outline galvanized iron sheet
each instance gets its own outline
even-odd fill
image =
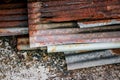
[[[113,42],[99,43],[95,43],[81,44],[75,44],[63,45],[49,46],[47,46],[47,51],[48,53],[53,52],[61,52],[74,51],[78,51],[83,50],[81,51],[92,50],[97,50],[110,49],[120,48],[120,41],[118,42]]]
[[[8,0],[11,2],[7,2],[6,0],[3,1],[5,2],[0,2],[0,36],[4,36],[19,35],[23,35],[28,34],[28,27],[27,29],[28,25],[28,21],[27,23],[28,18],[27,13],[28,13],[27,10],[27,3],[24,1],[17,1],[17,2],[13,0]]]
[[[72,70],[82,68],[86,68],[90,67],[103,65],[110,64],[120,63],[120,56],[113,55],[111,51],[112,50],[107,50],[105,51],[99,51],[91,52],[87,52],[83,54],[78,54],[68,55],[68,53],[65,57],[67,65],[67,69],[70,70]]]

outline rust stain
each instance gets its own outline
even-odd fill
[[[27,7],[27,5],[26,7],[27,3],[9,3],[7,4],[0,4],[0,9],[4,10],[5,9],[12,9],[23,8]]]
[[[4,27],[2,28],[7,27],[27,27],[28,26],[27,21],[8,21],[6,22],[0,22],[0,27]]]
[[[56,51],[56,47],[53,47],[51,51],[54,52]]]
[[[17,39],[17,44],[20,45],[24,45],[29,44],[29,38],[25,37],[21,37],[23,38],[20,37],[18,38]]]
[[[26,8],[22,8],[20,9],[16,9],[4,10],[0,10],[0,15],[8,15],[13,14],[11,15],[18,14],[27,14],[27,9]]]
[[[120,49],[113,49],[111,50],[113,54],[115,54],[120,55]]]

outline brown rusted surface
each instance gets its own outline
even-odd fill
[[[63,44],[78,43],[82,43],[97,42],[111,42],[120,41],[120,40],[119,36],[120,38],[119,32],[120,34],[119,30],[118,32],[111,32],[97,33],[90,33],[86,34],[88,33],[84,34],[68,34],[64,35],[66,34],[62,35],[57,35],[43,36],[38,36],[30,37],[30,41],[31,45],[33,43],[39,43],[43,46],[52,45],[59,44]]]
[[[4,10],[0,10],[0,15],[8,15],[13,14],[11,15],[20,14],[27,14],[27,9],[25,8],[19,8],[21,9],[16,9]]]
[[[54,35],[67,34],[79,33],[83,33],[87,32],[85,33],[93,32],[97,32],[110,31],[120,31],[120,26],[118,25],[114,25],[116,26],[107,26],[103,27],[91,28],[82,29],[78,28],[65,28],[57,29],[59,28],[55,29],[51,29],[43,30],[42,29],[38,27],[38,28],[34,27],[32,28],[33,29],[29,28],[30,31],[29,32],[30,36],[36,36],[49,35]]]
[[[32,22],[34,23],[37,20],[37,21],[42,23],[53,22],[54,22],[71,21],[87,19],[87,20],[102,19],[119,18],[120,18],[120,14],[119,16],[120,10],[119,11],[120,7],[120,1],[116,0],[110,1],[102,1],[102,2],[97,0],[95,1],[76,1],[72,3],[73,2],[67,1],[58,1],[58,2],[56,1],[42,2],[42,8],[41,6],[38,2],[34,2],[32,6],[32,3],[29,5],[28,6],[29,9],[28,10],[29,13],[35,13],[31,15],[33,16],[32,17],[36,16],[35,12],[36,14],[40,13],[41,14],[37,17],[39,18],[40,15],[40,18],[41,19],[34,19],[36,20]],[[50,7],[49,4],[55,5],[59,5],[59,6],[55,7],[56,6]],[[65,5],[63,5],[61,7],[59,4],[60,3]],[[72,5],[67,5],[67,7],[65,4],[70,4]],[[46,7],[43,7],[43,5],[45,6],[46,4]],[[38,5],[38,9],[37,7]],[[40,9],[39,7],[40,5]]]
[[[29,2],[27,6],[29,7],[27,8],[37,8],[35,7],[39,8],[37,7],[41,8],[42,4],[41,6],[41,2]]]
[[[0,36],[5,36],[18,35],[23,35],[28,34],[28,28],[23,28],[17,27],[19,28],[0,28]]]
[[[53,35],[66,34],[79,33],[80,29],[78,28],[69,28],[71,29],[67,28],[69,29],[54,29],[50,30],[52,29],[44,30],[39,30],[29,31],[30,36],[38,36],[49,35]]]
[[[35,36],[36,38],[35,37],[36,40],[45,41],[50,41],[48,40],[54,41],[67,40],[81,39],[85,38],[86,39],[100,38],[107,38],[116,37],[120,37],[119,33],[120,35],[120,31],[115,31],[117,32],[107,32],[93,33],[87,33],[75,34],[71,34],[61,35],[57,35],[43,36]]]
[[[111,50],[113,54],[120,55],[120,49],[113,49]]]
[[[107,9],[110,10],[119,9],[120,7],[118,2],[114,2],[114,4],[112,3],[108,3],[108,1],[105,1],[101,2],[97,2],[91,3],[93,2],[87,2],[75,4],[69,5],[65,6],[67,5],[53,7],[49,7],[41,8],[41,10],[39,11],[44,12],[50,12],[63,11],[70,10],[68,11],[72,10],[76,10],[79,9],[77,10],[81,9],[82,10],[88,8],[92,8],[101,7],[101,8],[105,6],[106,6],[105,4],[107,4],[107,5]],[[110,5],[110,6],[109,7],[109,5]]]
[[[27,1],[23,0],[22,1],[20,0],[19,1],[13,0],[2,0],[4,1],[0,1],[0,36],[6,36],[15,35],[19,35],[28,34],[28,28],[24,28],[27,27],[28,27],[28,19],[27,12],[28,14],[27,9]]]
[[[28,25],[27,21],[11,21],[7,22],[0,22],[0,27],[27,27]]]
[[[29,37],[24,36],[22,37],[18,37],[17,40],[17,49],[20,50],[29,50],[42,49],[43,50],[44,49],[45,51],[46,47],[36,48],[30,48],[29,41]]]
[[[91,0],[93,1],[87,0],[56,0],[58,1],[53,0],[55,1],[51,0],[53,1],[48,0],[45,2],[42,0],[43,1],[42,5],[45,7],[58,6],[68,5],[79,4],[89,3],[90,5],[90,3],[101,2],[106,2],[110,3],[110,0],[106,0],[108,1],[105,0],[104,1],[102,0]],[[120,0],[113,0],[111,1],[117,2]]]
[[[27,7],[27,3],[11,3],[7,4],[0,4],[0,9],[14,9],[12,8],[16,9],[19,8],[23,8]]]
[[[0,16],[0,21],[12,21],[23,20],[27,20],[28,19],[27,15],[7,15],[3,16]]]
[[[119,37],[115,38],[111,37],[113,38],[101,38],[87,39],[77,39],[71,40],[67,40],[63,41],[65,40],[57,41],[49,41],[51,40],[47,41],[36,41],[31,38],[32,39],[31,42],[30,47],[40,47],[44,46],[57,45],[69,44],[78,43],[96,43],[100,42],[98,43],[105,42],[118,42],[116,41],[120,42],[120,38]]]
[[[27,37],[18,37],[17,40],[17,44],[20,45],[28,45],[29,43],[29,38]]]
[[[82,21],[84,24],[84,21],[89,21],[93,20],[94,23],[97,23],[98,20],[101,20],[101,22],[111,23],[108,21],[112,19],[120,21],[120,2],[119,0],[115,0],[109,1],[110,0],[105,1],[101,0],[91,0],[93,1],[85,0],[56,0],[58,1],[52,0],[40,0],[42,1],[28,3],[28,14],[29,21],[28,19],[29,24],[30,46],[33,47],[38,47],[51,45],[62,44],[82,43],[107,42],[113,42],[120,41],[120,31],[119,33],[120,28],[119,25],[109,26],[104,27],[94,28],[81,29],[70,26],[57,27],[55,26],[56,22],[60,22],[75,21]],[[50,23],[55,24],[51,26],[46,24]],[[108,32],[109,31],[117,31],[115,32]],[[96,32],[94,33],[88,33],[90,32]],[[63,29],[58,29],[58,28],[62,28]],[[108,31],[107,32],[103,32],[106,31]]]

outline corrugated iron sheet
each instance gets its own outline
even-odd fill
[[[84,44],[76,44],[62,45],[49,46],[48,45],[47,50],[48,53],[53,52],[61,52],[74,51],[81,51],[79,50],[84,51],[94,50],[98,50],[111,49],[120,48],[120,41],[118,42],[113,42],[99,43],[90,43],[86,44],[88,43]]]
[[[119,31],[117,32],[109,32],[95,33],[89,33],[83,34],[85,33],[79,34],[71,34],[57,35],[52,35],[46,36],[48,35],[44,36],[36,36],[30,37],[30,41],[31,45],[32,43],[36,44],[35,43],[39,45],[40,46],[54,45],[61,44],[68,44],[72,43],[70,44],[75,43],[83,43],[98,42],[111,42],[120,41],[120,38]],[[33,45],[30,47],[35,47],[35,45]]]
[[[28,34],[28,27],[27,29],[28,25],[28,18],[27,13],[28,15],[27,8],[27,3],[24,1],[19,1],[17,2],[13,0],[10,0],[10,2],[1,2],[0,0],[0,36],[4,36],[19,35],[23,35]]]
[[[28,28],[24,27],[25,28],[16,27],[18,28],[0,28],[0,36],[5,36],[18,35],[23,35],[28,34]]]
[[[77,21],[85,19],[89,20],[98,19],[107,19],[116,18],[120,18],[119,11],[120,13],[120,2],[119,0],[107,1],[102,1],[102,2],[98,0],[94,1],[78,1],[80,0],[73,2],[75,1],[61,1],[57,0],[59,1],[51,1],[43,2],[45,1],[31,3],[29,4],[28,2],[28,6],[29,10],[28,8],[29,13],[32,13],[32,17],[37,16],[35,15],[39,13],[41,14],[36,17],[40,18],[40,21],[37,21],[42,23],[53,22],[70,21],[74,21],[77,20]],[[50,5],[51,4],[53,5]]]
[[[18,37],[17,40],[17,49],[20,50],[36,50],[37,49],[46,50],[46,47],[33,48],[30,48],[29,41],[29,37],[25,36],[21,37]]]
[[[90,67],[103,65],[110,64],[120,63],[120,56],[114,55],[113,54],[111,51],[112,50],[104,50],[106,51],[101,51],[87,52],[83,54],[70,54],[66,53],[68,54],[64,53],[66,54],[65,59],[66,59],[67,67],[68,70],[72,70],[82,68],[86,68]]]

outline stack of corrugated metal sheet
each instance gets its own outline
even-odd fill
[[[0,36],[6,36],[15,35],[19,35],[28,34],[28,25],[27,20],[28,22],[27,11],[27,2],[24,1],[26,0],[20,1],[13,0],[7,1],[9,0],[3,0],[5,1],[0,1]]]
[[[21,1],[13,0],[4,0],[0,2],[0,36],[20,35],[24,35],[26,36],[19,36],[17,42],[17,46],[18,50],[26,50],[43,49],[47,49],[47,53],[54,52],[64,52],[66,56],[66,60],[68,68],[68,70],[81,68],[86,67],[96,66],[100,65],[116,63],[120,63],[120,56],[112,55],[113,54],[119,54],[120,50],[116,48],[120,48],[120,0],[35,0],[28,0],[28,4],[26,0]],[[25,35],[26,34],[28,34],[28,26],[29,28],[29,37]],[[96,51],[98,50],[103,50],[101,51]],[[81,53],[79,54],[74,54],[76,53]],[[111,49],[115,49],[113,50],[109,50]]]
[[[76,69],[81,68],[95,66],[107,64],[118,63],[120,63],[120,58],[119,56],[111,55],[115,52],[120,50],[115,48],[120,48],[120,1],[118,0],[56,0],[41,0],[39,1],[33,2],[29,2],[28,4],[29,34],[30,47],[24,47],[27,49],[38,48],[47,46],[47,51],[48,53],[53,52],[64,52],[66,55],[66,59],[68,70]],[[105,50],[106,49],[117,49],[115,50]],[[97,50],[104,50],[106,51],[95,51]],[[19,49],[23,49],[20,46]],[[81,53],[79,54],[74,54],[76,53]]]
[[[87,1],[89,0],[60,0],[56,1],[52,0],[44,0],[46,1],[41,1],[28,3],[28,11],[29,17],[28,15],[29,21],[29,27],[30,43],[30,47],[35,47],[49,46],[66,44],[85,43],[104,42],[119,42],[120,40],[120,34],[119,36],[120,30],[119,25],[112,25],[115,24],[120,24],[120,14],[119,16],[120,1],[118,0],[107,1],[99,0]],[[88,28],[89,27],[97,27],[99,26],[101,28]],[[85,28],[86,26],[87,28],[88,29],[81,29],[81,28]],[[89,33],[93,31],[96,33]],[[48,52],[50,50],[49,47],[47,48],[49,49]],[[54,48],[50,49],[53,50],[53,49]],[[110,32],[107,31],[109,30]]]

